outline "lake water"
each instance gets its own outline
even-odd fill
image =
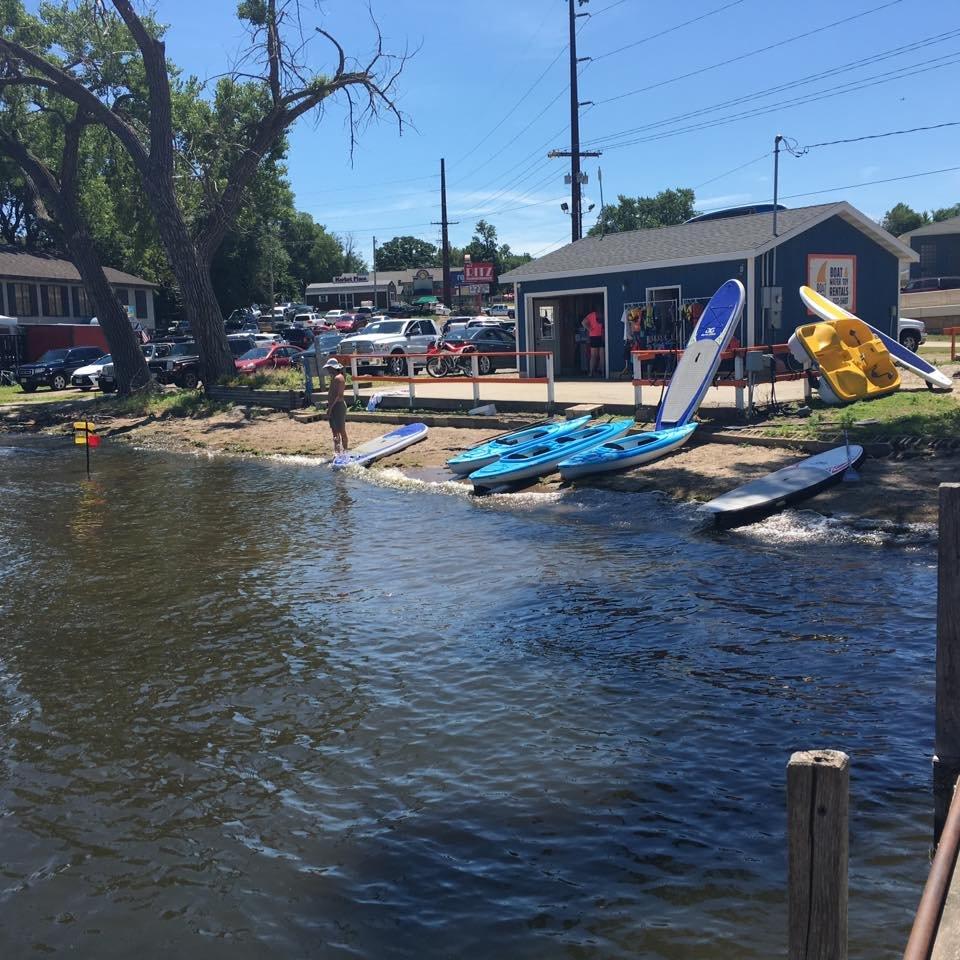
[[[85,479],[77,447],[10,437],[0,441],[0,955],[10,958],[69,952],[81,957],[300,958],[770,958],[785,954],[785,765],[792,750],[831,746],[851,754],[851,956],[899,958],[926,873],[934,680],[935,552],[923,534],[902,542],[794,513],[740,533],[704,535],[692,510],[651,494],[576,493],[473,500],[451,488],[404,483],[394,471],[350,477],[307,463],[177,456],[108,446],[96,453],[93,479]]]

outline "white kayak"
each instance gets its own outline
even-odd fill
[[[727,492],[703,505],[700,510],[708,515],[716,526],[726,528],[752,523],[789,505],[813,496],[830,486],[841,481],[845,472],[863,459],[864,451],[862,446],[851,444],[838,447],[812,456]]]
[[[904,346],[897,340],[870,325],[808,286],[801,286],[799,291],[801,298],[808,309],[824,320],[828,321],[847,318],[860,319],[883,344],[895,362],[902,367],[919,376],[933,386],[950,391],[954,385],[952,379],[926,360]]]
[[[344,454],[338,455],[332,462],[332,469],[341,469],[354,465],[368,465],[374,461],[397,452],[426,438],[429,429],[425,423],[411,423],[402,426],[373,440],[366,442]]]

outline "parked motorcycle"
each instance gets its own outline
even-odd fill
[[[472,366],[469,354],[476,352],[476,347],[469,344],[450,344],[441,339],[428,348],[426,366],[427,373],[431,376],[437,378],[460,375],[472,377]]]

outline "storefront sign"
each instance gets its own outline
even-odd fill
[[[488,283],[494,283],[494,266],[492,262],[473,262],[464,264],[464,281],[469,284]]]
[[[490,285],[486,283],[461,284],[461,291],[463,295],[479,295],[489,293],[490,289]]]
[[[368,275],[347,274],[346,275],[334,276],[332,283],[368,283]]]
[[[808,285],[817,292],[853,314],[856,309],[856,255],[831,255],[807,254]]]

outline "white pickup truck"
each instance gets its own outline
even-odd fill
[[[343,339],[338,347],[338,354],[348,356],[356,354],[358,369],[365,371],[387,370],[391,376],[406,376],[408,371],[407,354],[425,354],[441,335],[433,319],[420,317],[404,319],[385,318],[372,320],[359,332]],[[415,370],[425,366],[426,358],[421,356],[413,360]]]
[[[926,335],[925,324],[923,321],[900,317],[898,320],[898,327],[897,334],[899,342],[905,347],[911,351],[916,352],[921,344],[926,341]]]

